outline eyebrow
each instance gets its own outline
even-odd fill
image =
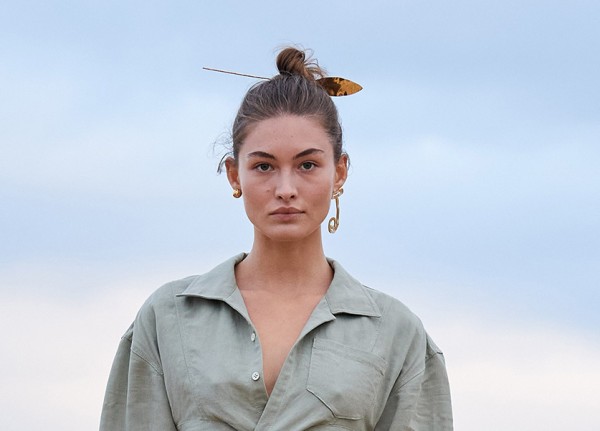
[[[310,148],[308,149],[303,151],[299,153],[292,158],[295,160],[312,154],[319,153],[324,153],[324,151],[316,148]]]
[[[257,151],[250,153],[246,156],[249,158],[264,158],[271,159],[275,160],[275,156],[269,153],[261,151]]]
[[[292,158],[295,160],[312,154],[319,153],[324,153],[324,151],[320,149],[314,148],[310,148],[297,154]],[[276,160],[275,156],[269,153],[261,151],[254,151],[256,152],[249,153],[247,157],[249,158],[253,158],[255,157]]]

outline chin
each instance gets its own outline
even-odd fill
[[[290,225],[282,225],[275,228],[272,227],[264,230],[257,229],[258,232],[272,241],[281,242],[294,242],[306,240],[315,235],[320,235],[320,225],[316,228],[308,229],[305,227]]]

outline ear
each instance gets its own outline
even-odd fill
[[[239,174],[238,167],[237,163],[233,157],[228,157],[225,161],[225,166],[228,180],[230,184],[233,189],[241,189],[239,178]]]
[[[334,186],[334,190],[337,190],[342,187],[346,180],[348,175],[348,157],[345,153],[341,155],[339,160],[336,165],[335,177]]]

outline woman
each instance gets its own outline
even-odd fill
[[[245,96],[233,126],[233,147],[224,164],[234,197],[243,197],[246,213],[254,227],[254,242],[250,253],[237,255],[206,274],[169,283],[155,292],[145,303],[131,327],[123,337],[109,379],[100,428],[104,431],[135,430],[284,430],[451,430],[452,426],[449,389],[442,355],[427,335],[417,317],[395,299],[359,284],[336,262],[324,256],[320,227],[327,215],[332,198],[337,201],[347,176],[348,156],[342,151],[342,132],[334,104],[324,88],[315,80],[323,75],[317,64],[307,61],[303,52],[289,47],[276,58],[280,75],[252,87]],[[337,228],[338,218],[329,223],[332,231]]]

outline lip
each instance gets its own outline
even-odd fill
[[[294,207],[280,207],[275,210],[269,213],[271,215],[289,215],[300,214],[304,212]]]

